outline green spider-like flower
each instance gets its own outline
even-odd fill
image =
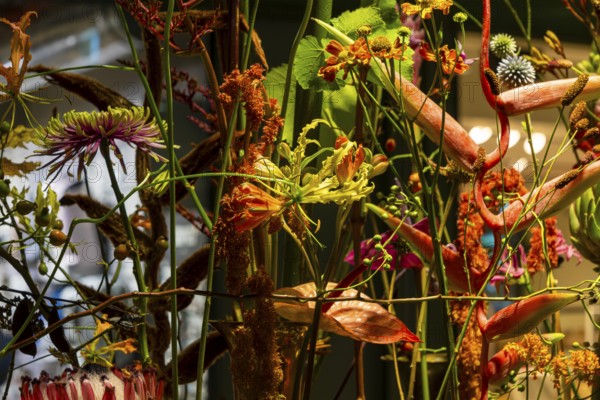
[[[50,166],[49,175],[57,174],[72,160],[78,159],[77,176],[79,180],[84,167],[91,163],[103,142],[107,143],[114,152],[125,170],[122,154],[117,145],[119,141],[124,142],[145,152],[158,161],[167,161],[152,150],[165,147],[160,136],[160,130],[154,119],[150,119],[150,111],[141,107],[123,108],[113,108],[109,107],[107,111],[93,112],[79,112],[71,111],[65,114],[62,119],[58,117],[52,118],[46,127],[44,141],[46,149],[40,152],[41,155],[48,155],[54,158],[43,166]]]

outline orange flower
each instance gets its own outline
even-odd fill
[[[251,183],[245,182],[234,188],[231,195],[230,200],[234,213],[231,219],[237,232],[242,232],[253,229],[269,219],[274,215],[283,210],[285,202],[272,196]]]
[[[11,40],[11,51],[10,58],[11,66],[7,67],[0,64],[0,73],[6,80],[6,86],[0,84],[0,90],[12,96],[18,94],[24,78],[31,56],[29,51],[31,46],[30,36],[23,31],[29,26],[31,15],[37,15],[34,11],[29,11],[22,16],[18,22],[11,22],[4,18],[0,18],[0,22],[3,22],[11,28],[13,32],[13,36]]]
[[[361,37],[348,47],[344,47],[342,44],[335,40],[330,41],[325,50],[332,55],[326,60],[326,66],[320,68],[317,75],[330,82],[334,81],[337,73],[341,70],[344,70],[343,79],[346,79],[351,66],[355,64],[360,63],[364,65],[368,64],[370,57],[366,44],[365,39]]]
[[[352,149],[344,156],[340,162],[336,167],[336,175],[338,180],[341,185],[353,179],[354,176],[363,162],[365,158],[365,152],[362,146],[363,145],[359,145],[355,155],[354,149]]]
[[[401,5],[403,13],[407,15],[419,14],[424,19],[430,19],[434,8],[443,11],[444,14],[448,14],[450,8],[453,4],[452,0],[418,0],[416,5],[406,2]]]
[[[462,57],[458,55],[455,49],[449,49],[447,45],[445,45],[438,49],[437,54],[431,48],[427,42],[423,42],[420,47],[419,51],[425,60],[435,62],[440,61],[443,72],[448,75],[453,73],[462,74],[470,68],[464,61]]]

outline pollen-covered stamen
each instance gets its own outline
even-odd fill
[[[580,170],[576,169],[577,170],[572,170],[564,174],[559,181],[556,182],[555,186],[557,189],[561,189],[571,182],[576,179],[580,172]]]
[[[563,106],[567,106],[571,104],[575,99],[584,89],[589,79],[589,74],[581,74],[573,84],[566,92],[561,99],[561,103]]]
[[[589,126],[590,121],[589,120],[588,118],[582,118],[574,124],[574,128],[577,130],[586,130]]]
[[[484,71],[484,75],[490,86],[493,95],[497,96],[500,95],[500,82],[497,76],[491,68],[486,68]]]
[[[584,101],[579,101],[573,109],[569,117],[569,122],[573,125],[574,125],[582,118],[583,118],[586,113],[586,102]]]
[[[594,127],[587,130],[583,137],[584,140],[595,138],[600,133],[600,129],[596,127]]]

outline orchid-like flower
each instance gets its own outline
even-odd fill
[[[416,254],[412,252],[406,243],[402,241],[398,235],[394,234],[392,230],[388,230],[380,235],[379,241],[372,238],[365,240],[360,243],[360,260],[370,260],[370,266],[372,270],[379,270],[384,264],[388,264],[391,269],[420,268],[424,265]],[[411,226],[425,233],[429,232],[427,219],[424,219]],[[343,260],[347,263],[354,265],[354,250],[351,250]],[[383,247],[383,251],[376,249],[381,242]],[[389,258],[389,263],[385,261]]]
[[[505,282],[509,284],[514,282],[520,278],[524,274],[525,270],[522,266],[526,264],[526,256],[524,247],[522,245],[518,245],[516,249],[512,252],[507,248],[504,249],[501,259],[502,263],[496,272],[496,274],[491,278],[490,283],[498,286]]]

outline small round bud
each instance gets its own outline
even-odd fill
[[[50,215],[49,208],[47,207],[43,207],[41,211],[35,216],[35,223],[40,226],[43,227],[47,227],[50,223]]]
[[[509,375],[509,377],[515,377],[517,373],[515,370],[510,370]]]
[[[0,198],[6,198],[10,192],[10,180],[6,179],[7,180],[0,180]]]
[[[457,12],[457,13],[453,15],[453,18],[454,22],[459,23],[463,23],[468,20],[468,16],[466,13],[462,12]]]
[[[416,211],[411,211],[410,213],[409,211],[409,216],[412,218],[416,218],[418,216],[418,212]]]
[[[125,259],[129,256],[129,250],[127,245],[125,244],[119,244],[119,245],[115,247],[113,254],[114,254],[114,258],[120,261],[124,260]]]
[[[48,272],[48,267],[46,263],[42,262],[38,265],[38,271],[40,275],[46,275]]]
[[[32,212],[36,208],[36,204],[30,201],[26,200],[22,200],[17,203],[15,208],[16,212],[22,215],[27,215]]]
[[[169,246],[169,242],[168,241],[165,237],[162,236],[157,239],[155,244],[161,249],[163,250],[167,250]]]
[[[49,239],[51,244],[55,246],[61,246],[65,244],[68,239],[67,235],[63,232],[57,229],[55,229],[50,232]]]
[[[0,135],[2,136],[6,134],[10,131],[10,123],[6,121],[2,121],[1,123],[0,121]]]
[[[364,26],[360,26],[356,31],[356,34],[360,37],[364,37],[368,36],[372,33],[372,29],[370,25],[362,25]]]
[[[397,33],[398,36],[403,38],[407,38],[408,37],[412,34],[412,30],[408,27],[407,26],[403,26],[401,27],[400,27]]]
[[[520,384],[517,386],[517,390],[520,392],[524,392],[526,388],[525,387],[523,384]]]
[[[366,258],[362,260],[362,263],[366,266],[368,267],[372,265],[373,261],[373,259],[371,258]]]
[[[373,241],[377,243],[381,242],[382,238],[382,236],[378,234],[374,235],[372,239],[373,239]]]
[[[571,346],[574,348],[580,348],[581,346],[579,342],[575,341],[574,341]]]
[[[392,193],[399,193],[401,190],[400,186],[396,185],[392,185],[390,189]]]
[[[374,248],[376,251],[381,252],[384,250],[384,246],[381,244],[379,243],[375,245]]]
[[[391,138],[388,138],[385,143],[385,148],[386,152],[390,153],[394,151],[396,147],[396,143],[395,139]]]
[[[53,225],[53,229],[63,230],[62,229],[64,228],[64,224],[62,220],[60,219],[56,219]]]

